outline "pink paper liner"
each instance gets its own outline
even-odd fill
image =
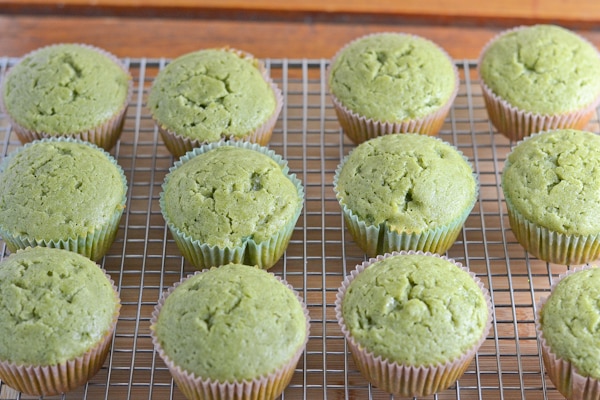
[[[327,84],[338,121],[345,133],[355,144],[359,144],[372,138],[388,134],[401,133],[416,133],[434,136],[438,134],[441,129],[457,95],[460,86],[460,82],[458,70],[452,59],[443,48],[434,43],[439,50],[447,57],[453,67],[455,78],[455,85],[454,90],[445,104],[435,111],[421,118],[417,118],[403,121],[392,122],[375,120],[361,115],[346,107],[332,92],[329,83],[330,71],[331,67],[339,56],[350,44],[370,36],[376,36],[385,33],[390,33],[399,35],[425,39],[416,35],[393,32],[380,32],[366,35],[353,40],[340,49],[332,59],[329,64],[326,73]]]
[[[553,231],[530,221],[521,214],[506,194],[504,181],[502,181],[502,188],[505,195],[509,224],[517,240],[525,250],[539,259],[552,263],[566,265],[587,263],[600,257],[600,233],[585,235],[566,234]],[[547,132],[543,131],[533,133],[520,140],[516,145],[524,141]],[[503,169],[509,165],[508,158]]]
[[[263,62],[256,58],[251,54],[240,50],[229,48],[221,49],[238,55],[242,58],[257,60],[257,66],[263,78],[269,85],[275,98],[276,103],[274,111],[268,119],[261,125],[251,132],[246,135],[237,135],[225,136],[220,139],[225,140],[242,140],[266,146],[270,142],[273,131],[283,106],[283,94],[279,88],[268,74]],[[177,158],[194,149],[210,142],[196,139],[192,139],[176,132],[170,129],[160,121],[153,115],[151,115],[158,129],[164,144],[172,155]]]
[[[542,309],[549,297],[542,297],[538,303],[535,316],[535,326],[541,348],[542,356],[545,369],[550,379],[560,393],[567,398],[573,400],[600,400],[600,382],[596,379],[579,374],[576,368],[567,360],[561,358],[554,353],[544,337],[542,328],[540,322]],[[551,288],[551,294],[559,282],[566,277],[571,274],[588,269],[595,268],[590,265],[580,266],[561,274],[557,280],[552,283]]]
[[[493,309],[489,292],[478,278],[464,266],[452,259],[428,252],[414,251],[401,251],[378,256],[360,264],[345,278],[337,293],[335,303],[336,318],[348,345],[353,359],[361,374],[373,385],[391,394],[407,397],[427,396],[446,389],[462,376],[486,338],[491,328],[492,322]],[[456,359],[450,360],[443,364],[416,367],[392,362],[374,354],[356,342],[346,326],[342,313],[342,304],[346,291],[353,280],[365,269],[375,262],[394,256],[418,254],[441,258],[454,264],[460,269],[469,273],[484,295],[488,310],[488,318],[480,339],[464,354]]]
[[[578,129],[583,129],[595,113],[596,109],[600,103],[600,92],[595,100],[579,109],[559,114],[542,114],[520,109],[494,93],[483,80],[480,69],[482,59],[491,45],[500,37],[506,34],[526,28],[528,26],[519,26],[502,32],[490,40],[484,47],[477,62],[477,71],[480,78],[480,84],[489,119],[499,132],[512,141],[517,141],[534,133],[541,131],[565,128]],[[589,43],[585,38],[578,36],[583,40]]]
[[[119,318],[121,305],[119,294],[114,282],[104,269],[102,270],[112,286],[116,302],[116,306],[111,325],[100,340],[97,345],[80,356],[60,364],[47,366],[31,365],[22,365],[0,360],[0,380],[10,387],[28,395],[41,396],[51,396],[70,391],[84,384],[100,370],[109,352],[114,332]]]
[[[155,349],[168,368],[175,382],[187,399],[210,400],[265,400],[277,398],[289,384],[295,371],[296,366],[307,345],[310,332],[310,316],[305,303],[295,289],[283,279],[271,273],[274,277],[292,291],[302,306],[306,322],[306,333],[304,342],[293,355],[288,363],[279,367],[272,373],[254,378],[256,379],[228,382],[221,382],[208,378],[201,377],[187,371],[176,365],[164,351],[155,333],[155,328],[160,311],[167,297],[181,284],[192,276],[206,272],[208,268],[189,275],[176,283],[161,295],[153,311],[150,323],[151,336]]]
[[[6,115],[13,130],[22,144],[24,144],[39,139],[55,137],[68,137],[90,142],[108,151],[116,144],[121,135],[126,113],[133,94],[133,84],[131,75],[117,57],[103,49],[91,45],[83,44],[77,44],[77,45],[94,50],[110,59],[124,71],[129,76],[128,91],[124,102],[120,110],[110,119],[98,126],[88,130],[82,131],[78,131],[67,134],[57,134],[52,132],[36,131],[31,130],[23,126],[11,116],[4,104],[2,95],[0,95],[0,108]],[[24,58],[46,48],[58,46],[60,44],[53,44],[33,51],[22,57]],[[0,87],[0,94],[4,92]],[[6,80],[4,78],[2,86]]]
[[[473,173],[476,184],[476,189],[471,203],[458,218],[444,225],[440,225],[417,232],[411,231],[402,231],[391,229],[388,223],[384,222],[377,225],[369,225],[351,210],[347,205],[343,203],[338,190],[338,182],[339,176],[350,154],[344,157],[336,169],[333,180],[333,188],[349,232],[356,243],[370,257],[375,257],[380,254],[389,253],[395,251],[410,250],[428,252],[441,254],[447,251],[455,242],[479,197],[479,180],[477,174]],[[461,155],[467,164],[472,165],[468,159],[459,149],[437,137],[433,138],[449,145]]]

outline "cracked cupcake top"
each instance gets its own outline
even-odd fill
[[[193,275],[174,289],[166,299],[154,327],[156,337],[166,354],[177,366],[204,379],[217,380],[221,382],[256,378],[273,372],[288,362],[303,344],[306,338],[306,320],[302,306],[295,294],[272,274],[258,268],[237,264],[229,264]]]
[[[164,188],[164,210],[167,219],[178,229],[195,240],[214,246],[227,247],[240,246],[250,240],[259,243],[270,238],[292,220],[298,209],[298,205],[302,200],[295,185],[279,164],[267,155],[253,149],[224,145],[197,155],[178,166],[166,178]]]
[[[28,54],[10,70],[5,79],[2,95],[4,106],[13,119],[26,128],[32,131],[46,133],[50,135],[69,134],[90,130],[102,125],[112,118],[124,107],[128,92],[130,76],[116,61],[98,49],[89,46],[74,44],[61,44],[45,47]]]
[[[588,42],[574,33],[561,27],[550,25],[536,25],[529,27],[524,27],[506,32],[492,41],[481,58],[480,69],[481,78],[495,94],[517,108],[540,114],[553,114],[570,112],[592,103],[600,94],[600,56],[595,48]]]
[[[0,228],[16,236],[23,236],[43,240],[64,240],[85,235],[104,225],[125,206],[126,183],[122,171],[109,154],[89,143],[75,140],[47,139],[30,143],[8,156],[0,166]]]
[[[156,121],[174,133],[193,139],[209,142],[213,142],[225,137],[243,137],[253,132],[268,120],[276,108],[276,100],[272,89],[259,68],[256,59],[228,49],[209,49],[186,54],[174,60],[158,73],[150,92],[148,105]]]
[[[349,333],[359,345],[375,355],[394,362],[416,366],[424,366],[446,362],[461,356],[477,343],[483,334],[488,318],[488,310],[483,292],[469,274],[448,260],[426,254],[399,254],[375,261],[354,278],[347,289],[342,302],[342,315]]]
[[[519,143],[507,157],[502,175],[502,186],[505,198],[525,219],[558,233],[586,235],[600,233],[600,221],[597,216],[600,215],[600,136],[590,132],[566,129],[536,134]]]
[[[416,134],[395,134],[381,136],[363,143],[354,149],[345,160],[339,171],[336,187],[337,195],[341,205],[348,208],[360,219],[369,225],[377,225],[385,223],[391,230],[417,232],[448,224],[471,210],[476,200],[477,192],[477,182],[470,165],[463,155],[450,145],[434,137]]]
[[[114,315],[118,310],[118,298],[108,278],[96,264],[84,256],[65,250],[43,247],[36,247],[21,250],[7,258],[0,264],[0,360],[21,364],[38,365],[54,365],[81,355],[96,345],[109,330],[112,324]]]
[[[600,297],[600,269],[595,266],[568,275],[558,283],[543,306],[540,315],[540,325],[543,335],[551,349],[557,356],[571,362],[579,374],[600,380],[600,357],[597,331],[600,318],[600,309],[597,304]]]
[[[329,84],[331,92],[347,108],[360,115],[379,121],[396,122],[423,117],[434,112],[447,103],[456,87],[455,71],[451,60],[437,45],[427,39],[405,34],[384,33],[366,36],[352,42],[340,51],[334,59],[329,72]]]

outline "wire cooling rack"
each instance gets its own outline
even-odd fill
[[[289,161],[290,168],[304,183],[306,194],[304,209],[285,255],[271,271],[285,279],[296,288],[307,302],[312,322],[311,336],[291,383],[282,395],[282,399],[391,399],[389,395],[369,385],[358,372],[347,349],[334,315],[335,294],[345,275],[366,258],[346,230],[332,187],[334,171],[340,161],[354,146],[343,134],[336,119],[325,84],[326,60],[307,60],[267,59],[266,63],[271,75],[283,91],[285,104],[269,146]],[[458,147],[472,162],[480,180],[480,196],[459,237],[447,255],[469,267],[490,290],[495,310],[492,330],[464,376],[448,389],[428,398],[439,399],[562,399],[545,375],[534,328],[534,311],[539,298],[547,294],[552,281],[568,267],[549,264],[530,257],[516,241],[510,229],[499,181],[503,162],[513,143],[494,131],[487,118],[473,61],[456,61],[461,77],[460,92],[439,136]],[[85,386],[54,399],[183,399],[164,364],[153,350],[149,332],[150,314],[161,292],[195,269],[181,257],[160,213],[158,199],[163,179],[173,161],[160,139],[146,106],[148,90],[158,71],[166,65],[167,59],[124,59],[134,78],[135,92],[129,108],[122,137],[112,152],[124,170],[129,183],[127,205],[116,241],[101,263],[117,284],[122,298],[122,309],[109,356],[100,372]],[[5,116],[0,114],[0,137],[3,157],[20,145]],[[0,399],[31,399],[18,393],[0,382]],[[0,57],[0,77],[17,60]],[[600,132],[597,116],[587,129]],[[5,245],[0,241],[1,258],[9,255]]]

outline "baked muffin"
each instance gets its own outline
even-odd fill
[[[600,317],[597,300],[600,296],[600,270],[595,266],[586,265],[572,270],[562,275],[553,284],[549,297],[542,298],[537,308],[536,327],[540,342],[545,369],[549,377],[561,394],[569,399],[600,399],[600,345],[595,327]]]
[[[458,91],[459,81],[457,69],[445,51],[431,41],[417,36],[400,33],[377,33],[358,38],[345,46],[334,56],[327,73],[328,83],[337,117],[347,136],[357,144],[374,137],[392,133],[404,133],[408,132],[434,135],[438,133]]]
[[[39,246],[62,248],[82,254],[94,260],[100,259],[109,249],[115,238],[126,201],[127,183],[123,171],[111,155],[91,143],[75,139],[58,137],[33,141],[9,154],[0,165],[0,235],[12,253],[20,248]]]
[[[83,384],[100,369],[108,353],[120,308],[119,296],[109,277],[92,261],[78,254],[60,249],[37,247],[16,251],[0,264],[0,379],[9,386],[27,394],[39,396],[49,396],[69,391]]]
[[[453,245],[478,197],[478,181],[469,162],[456,148],[436,137],[416,134],[395,134],[382,136],[360,144],[339,164],[334,177],[334,189],[350,233],[359,246],[371,257],[389,252],[403,250],[419,250],[442,254]]]
[[[228,48],[206,49],[186,54],[175,59],[159,72],[154,81],[148,99],[148,106],[157,125],[165,145],[172,154],[178,157],[200,145],[225,139],[241,139],[264,145],[268,143],[282,107],[283,99],[280,90],[268,76],[263,64],[248,53]]]
[[[582,264],[600,257],[600,221],[597,217],[600,213],[600,176],[595,172],[600,166],[600,136],[590,132],[568,129],[561,129],[531,135],[516,145],[506,159],[502,173],[502,186],[511,228],[516,238],[529,253],[545,261],[560,264]]]
[[[132,77],[115,56],[101,49],[89,45],[73,44],[57,44],[38,49],[24,56],[14,67],[10,69],[3,82],[0,102],[9,119],[12,127],[21,142],[25,143],[46,137],[71,137],[89,141],[107,150],[111,149],[120,137],[128,104],[132,94]]]
[[[356,365],[365,378],[374,385],[392,394],[404,397],[425,396],[438,392],[450,386],[464,373],[478,349],[485,340],[491,326],[492,312],[489,294],[478,278],[453,260],[435,254],[410,251],[387,254],[368,261],[360,265],[346,277],[336,296],[335,309],[337,318]]]
[[[573,32],[555,25],[534,25],[519,27],[505,31],[490,41],[483,49],[478,62],[478,68],[484,99],[490,119],[498,131],[510,139],[516,141],[535,132],[562,128],[583,129],[592,116],[600,100],[600,56],[596,48],[586,40]]]
[[[289,383],[309,337],[309,317],[305,304],[291,287],[272,274],[258,268],[239,264],[229,264],[191,275],[165,293],[159,301],[152,316],[151,331],[153,342],[160,357],[164,360],[180,389],[189,399],[275,399]]]
[[[180,250],[186,259],[199,269],[226,264],[232,262],[259,266],[266,269],[272,267],[283,254],[288,244],[303,206],[304,191],[301,183],[294,174],[290,174],[286,161],[272,151],[253,143],[232,141],[220,141],[196,148],[177,161],[165,178],[159,200],[162,214]]]

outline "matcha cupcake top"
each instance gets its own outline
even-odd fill
[[[18,251],[7,258],[0,264],[0,359],[17,364],[34,365],[55,365],[82,355],[99,343],[103,336],[109,332],[119,308],[119,299],[109,279],[97,265],[86,257],[66,250],[43,247],[36,247]]]
[[[225,137],[233,136],[238,138],[249,135],[266,122],[275,111],[277,104],[273,90],[260,67],[257,60],[248,55],[228,49],[208,49],[186,54],[174,60],[158,73],[149,95],[148,105],[156,121],[167,129],[179,135],[205,142],[213,142]]]
[[[196,376],[221,382],[249,380],[269,374],[289,362],[304,344],[307,338],[307,317],[304,309],[296,294],[273,275],[261,269],[239,264],[230,264],[198,273],[185,280],[167,296],[152,328],[156,339],[167,357],[177,366]]]
[[[568,129],[562,129],[532,135],[518,144],[507,157],[502,174],[502,187],[506,201],[527,220],[557,233],[587,235],[600,232],[600,221],[597,217],[600,213],[600,176],[597,172],[600,168],[600,136],[590,132]]]
[[[337,172],[337,180],[334,184],[340,204],[369,225],[387,224],[391,230],[417,232],[450,223],[471,210],[477,198],[478,184],[470,164],[458,150],[439,139],[427,135],[409,134],[396,134],[377,137],[359,145],[345,158]]]
[[[448,102],[457,87],[456,69],[448,55],[435,44],[429,40],[412,35],[395,33],[382,33],[365,36],[356,40],[345,47],[334,57],[328,76],[331,93],[347,108],[357,114],[378,121],[397,122],[424,117],[436,111]]]
[[[42,48],[28,54],[10,70],[4,81],[2,91],[2,100],[7,113],[20,125],[34,132],[41,132],[51,135],[62,135],[91,130],[104,124],[116,115],[125,107],[130,85],[131,77],[115,58],[102,50],[90,46],[75,44],[59,44]]]
[[[593,45],[571,31],[552,25],[535,25],[511,30],[501,35],[488,44],[481,57],[479,68],[482,80],[495,94],[517,108],[539,114],[559,114],[573,111],[590,104],[600,96],[600,55]]]
[[[161,208],[166,221],[193,239],[213,246],[226,247],[240,246],[251,240],[258,243],[270,238],[294,219],[302,205],[303,198],[300,183],[292,176],[288,175],[288,169],[277,162],[257,145],[239,146],[223,142],[221,146],[211,148],[204,152],[198,149],[178,162],[165,179],[161,196]]]
[[[489,315],[488,306],[483,292],[471,275],[447,259],[423,253],[395,254],[377,260],[356,275],[347,288],[341,304],[341,311],[346,328],[353,339],[366,350],[391,362],[415,366],[426,366],[451,361],[461,356],[478,343],[484,334]]]
[[[588,269],[584,269],[568,275],[557,284],[540,311],[540,328],[547,343],[554,354],[561,358],[570,361],[581,375],[600,380],[600,340],[597,334],[597,325],[600,320],[600,310],[597,299],[600,298],[600,269],[593,267]]]
[[[117,212],[121,212],[125,205],[127,185],[123,172],[110,155],[96,146],[87,142],[70,139],[54,138],[31,142],[13,152],[0,165],[0,230],[10,233],[14,236],[23,236],[41,240],[63,240],[85,235],[106,224]]]

